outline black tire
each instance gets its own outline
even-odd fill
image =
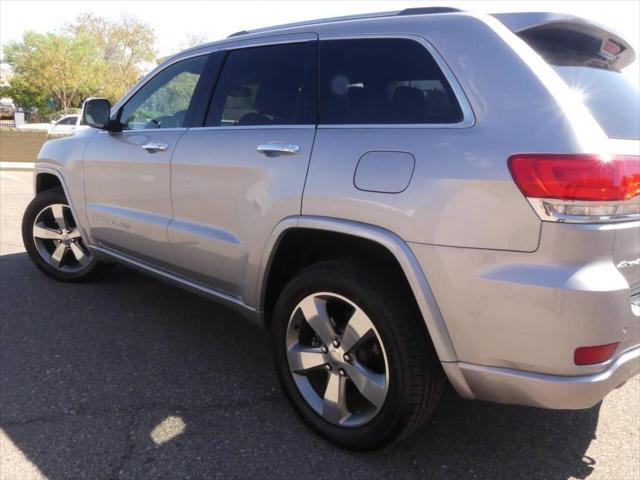
[[[39,213],[51,205],[59,204],[69,206],[68,201],[62,189],[56,187],[55,189],[47,190],[37,195],[28,205],[23,216],[22,227],[22,234],[23,242],[29,257],[36,267],[49,276],[61,281],[70,282],[85,282],[92,278],[103,268],[103,264],[96,260],[94,256],[90,256],[87,264],[79,267],[73,271],[66,271],[62,268],[56,268],[48,263],[39,251],[33,236],[34,224]],[[71,218],[67,215],[68,220],[74,228],[75,226],[75,219]],[[86,247],[82,244],[85,251],[88,253]]]
[[[412,301],[406,297],[411,293],[398,286],[381,272],[349,259],[323,262],[305,269],[289,282],[282,292],[276,304],[272,320],[272,331],[276,372],[286,396],[305,423],[321,436],[342,447],[353,450],[369,450],[382,447],[409,434],[419,428],[433,413],[441,396],[444,384],[444,375],[421,317]],[[296,385],[287,360],[286,332],[292,313],[301,300],[316,292],[332,292],[347,298],[363,310],[377,329],[387,355],[389,375],[388,393],[384,404],[373,418],[362,426],[344,427],[329,422],[309,406]]]

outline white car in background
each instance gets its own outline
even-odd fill
[[[37,123],[20,125],[18,128],[23,129],[42,130],[46,130],[50,133],[72,134],[79,129],[86,128],[86,126],[82,124],[82,118],[80,114],[70,114],[62,117],[58,120],[50,123]]]
[[[50,133],[74,133],[77,129],[88,128],[82,124],[82,116],[79,114],[71,114],[63,117],[52,124],[50,129]]]

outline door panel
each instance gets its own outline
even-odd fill
[[[133,94],[119,110],[116,117],[122,126],[122,132],[101,132],[93,136],[89,142],[84,156],[87,207],[92,241],[160,266],[165,265],[170,254],[167,236],[167,226],[172,217],[170,163],[177,144],[189,124],[199,92],[199,80],[209,56],[205,54],[177,61],[162,69]]]
[[[90,233],[93,241],[145,259],[163,259],[167,257],[168,251],[166,228],[171,218],[170,183],[170,158],[184,129],[173,131],[129,131],[115,134],[99,133],[92,138],[85,153],[85,181]],[[167,150],[150,153],[141,147],[150,143],[162,143],[168,146]]]
[[[172,161],[174,219],[169,226],[169,238],[176,267],[195,279],[229,294],[242,297],[245,290],[254,286],[246,284],[245,278],[252,278],[261,259],[264,247],[273,228],[280,220],[300,213],[302,191],[316,128],[305,128],[243,129],[234,130],[230,128],[191,129],[183,137]],[[259,145],[275,141],[299,145],[299,154],[269,157],[256,151]]]
[[[174,217],[169,226],[168,233],[172,254],[173,269],[210,287],[245,300],[254,297],[256,272],[261,261],[267,241],[276,224],[286,217],[299,215],[303,188],[315,134],[316,102],[316,36],[293,36],[289,44],[283,36],[277,36],[277,44],[244,44],[228,52],[214,91],[204,127],[190,129],[184,134],[172,159],[172,196]]]

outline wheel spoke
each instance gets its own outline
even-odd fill
[[[51,258],[51,263],[56,267],[60,267],[61,262],[63,258],[66,248],[63,244],[59,244],[51,255],[50,260]]]
[[[67,226],[66,221],[64,217],[64,209],[62,204],[56,204],[51,206],[52,213],[58,226],[61,230],[66,230]]]
[[[40,224],[35,224],[33,230],[33,234],[36,238],[52,240],[59,239],[62,237],[58,232],[59,231],[44,226]]]
[[[315,296],[313,297],[308,297],[299,305],[307,322],[325,345],[329,345],[336,336],[328,314],[326,308],[326,300]]]
[[[342,338],[342,344],[345,351],[349,351],[356,350],[359,345],[367,339],[370,335],[374,335],[372,323],[366,315],[361,309],[356,308],[345,328]]]
[[[345,364],[344,367],[349,377],[361,394],[371,403],[379,409],[382,405],[386,397],[387,389],[385,375],[373,371],[364,366],[354,362],[354,364]]]
[[[85,265],[90,261],[89,257],[83,250],[80,246],[75,243],[71,243],[70,246],[71,251],[74,256],[79,263],[84,266]]]
[[[327,363],[326,355],[322,352],[320,348],[301,346],[303,345],[297,344],[288,349],[287,354],[290,367],[293,372],[298,373],[305,373],[318,368]]]
[[[76,239],[81,238],[81,234],[79,229],[77,228],[75,228],[71,230],[72,231],[68,234],[68,238],[72,239]]]
[[[329,421],[338,424],[342,422],[349,414],[346,403],[346,377],[339,375],[336,371],[329,373],[329,378],[323,399],[322,410],[323,417]]]

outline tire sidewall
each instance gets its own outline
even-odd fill
[[[285,393],[296,411],[305,422],[326,438],[342,446],[350,449],[363,450],[380,447],[397,436],[398,431],[402,430],[408,416],[406,402],[409,397],[407,393],[407,381],[405,373],[410,366],[391,323],[392,317],[389,306],[383,303],[380,298],[374,295],[356,278],[347,278],[323,271],[309,271],[299,275],[284,289],[275,307],[272,323],[272,331],[276,371]],[[325,420],[308,405],[298,388],[289,369],[286,351],[286,333],[289,319],[298,303],[307,296],[319,292],[335,293],[349,299],[366,313],[378,331],[387,356],[389,389],[384,405],[375,417],[364,425],[356,427],[339,427]]]

